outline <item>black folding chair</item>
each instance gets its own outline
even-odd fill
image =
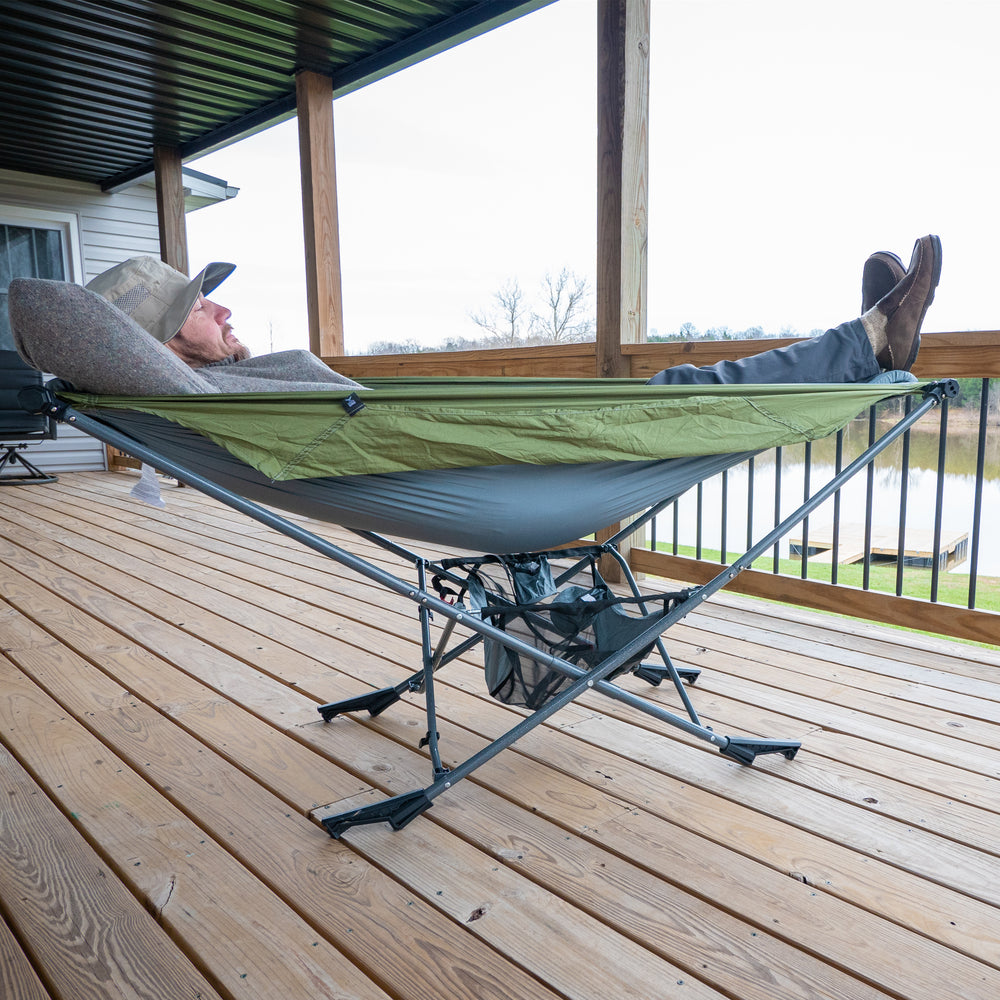
[[[43,386],[43,375],[24,363],[15,350],[0,350],[0,451],[0,485],[38,484],[55,482],[57,477],[42,472],[23,454],[29,445],[43,440],[56,438],[56,422],[47,415],[28,413],[18,402],[18,394],[25,388]]]

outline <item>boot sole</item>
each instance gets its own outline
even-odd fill
[[[931,235],[931,246],[933,258],[933,268],[929,293],[924,302],[923,308],[920,314],[917,326],[918,331],[921,327],[927,311],[934,299],[935,293],[940,280],[942,261],[942,249],[939,237]],[[904,370],[910,371],[918,353],[920,344],[920,338],[919,334],[914,338],[910,354],[907,360]]]

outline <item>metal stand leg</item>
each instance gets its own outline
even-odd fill
[[[405,693],[424,691],[428,730],[419,743],[420,748],[429,746],[434,777],[447,773],[448,769],[442,764],[439,752],[434,691],[434,674],[444,661],[445,651],[457,623],[452,618],[446,622],[436,647],[432,648],[430,631],[431,611],[423,602],[418,611],[420,623],[423,667],[398,685],[382,689],[351,698],[318,706],[317,710],[326,723],[341,714],[367,710],[373,718],[401,699]],[[418,559],[416,564],[420,589],[424,592],[426,585],[426,564]]]
[[[664,677],[670,678],[692,722],[698,726],[702,725],[695,709],[682,681],[687,680],[692,683],[700,675],[700,671],[696,669],[682,671],[675,666],[666,649],[661,636],[656,640],[656,646],[664,664],[663,668],[647,664],[641,664],[633,673],[657,687]],[[623,557],[617,547],[606,545],[606,550],[618,563],[633,594],[639,601],[639,608],[645,612],[646,606],[642,599],[642,595],[627,560]]]

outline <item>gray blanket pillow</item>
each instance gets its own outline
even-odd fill
[[[17,278],[10,283],[8,302],[11,327],[16,348],[23,359],[38,370],[54,374],[80,390],[103,395],[169,395],[216,392],[220,391],[124,314],[99,295],[79,285],[52,280]]]
[[[335,372],[309,351],[291,350],[231,363],[218,363],[194,370],[127,316],[96,293],[75,284],[50,280],[18,278],[11,281],[8,300],[11,326],[16,347],[22,358],[36,369],[56,375],[79,390],[100,395],[148,396],[217,393],[319,391],[340,388],[362,388],[357,383]]]

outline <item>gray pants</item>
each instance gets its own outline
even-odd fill
[[[663,370],[648,380],[648,384],[672,385],[705,384],[856,383],[865,382],[879,374],[880,370],[861,320],[854,319],[816,337],[734,361],[722,361],[710,366],[699,367],[683,364]]]

